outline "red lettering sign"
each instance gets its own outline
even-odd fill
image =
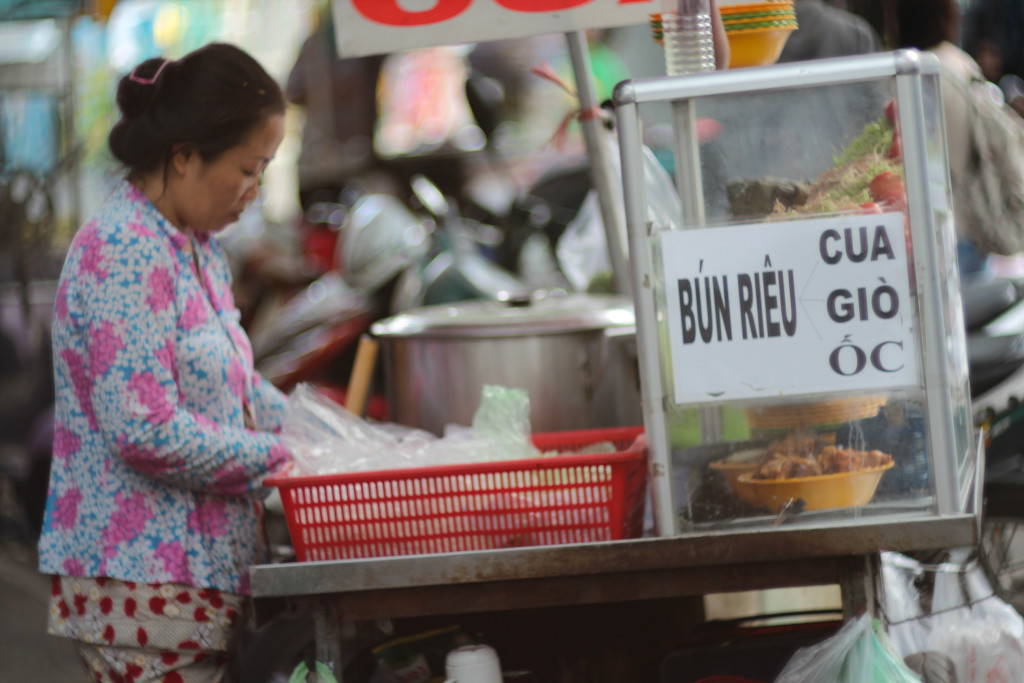
[[[644,23],[658,0],[416,0],[331,0],[339,54],[350,57],[432,46],[520,38],[539,34],[616,27]]]
[[[353,8],[366,19],[383,25],[411,27],[441,23],[456,17],[470,7],[474,0],[438,0],[432,9],[413,12],[400,7],[397,0],[351,0]],[[553,12],[571,9],[589,4],[595,0],[491,0],[498,5],[512,11],[527,13]],[[618,5],[641,4],[650,3],[652,0],[618,0]]]
[[[471,4],[473,0],[438,0],[433,9],[415,12],[405,10],[399,6],[397,0],[351,0],[353,8],[367,19],[380,24],[392,26],[421,26],[439,23],[449,20],[465,11]]]
[[[592,0],[495,0],[497,4],[509,10],[523,12],[549,12],[569,9],[587,4]]]

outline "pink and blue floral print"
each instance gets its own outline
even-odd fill
[[[253,371],[251,349],[232,299],[228,262],[215,238],[190,237],[170,224],[132,184],[123,181],[94,217],[75,236],[65,262],[54,308],[53,337],[56,391],[55,434],[49,496],[39,550],[41,572],[69,576],[106,577],[139,582],[171,582],[248,594],[248,566],[262,560],[258,514],[262,479],[285,465],[291,459],[276,433],[284,414],[285,396]],[[256,430],[246,427],[244,404],[255,410]]]

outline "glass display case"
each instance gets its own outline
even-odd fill
[[[831,526],[975,515],[979,457],[972,419],[938,62],[928,53],[900,52],[624,82],[615,90],[646,429],[651,456],[654,514],[659,536],[757,529],[782,531],[795,525]],[[658,173],[675,182],[657,182]]]

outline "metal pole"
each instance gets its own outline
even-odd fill
[[[622,204],[620,185],[621,181],[614,176],[613,168],[610,164],[599,117],[581,116],[581,124],[590,162],[589,168],[592,184],[596,194],[603,221],[615,289],[618,294],[630,295],[631,289],[628,254],[626,250],[625,231],[620,212]],[[586,37],[583,31],[573,31],[565,34],[571,58],[580,103],[582,111],[590,111],[599,106],[591,73],[591,67]]]
[[[650,458],[649,468],[655,533],[660,536],[674,536],[679,534],[679,524],[672,484],[672,468],[668,432],[665,415],[665,399],[658,346],[658,325],[652,290],[654,282],[648,243],[650,235],[644,179],[639,115],[635,104],[618,105],[618,132],[622,157],[623,179],[629,232],[635,307],[638,360],[640,368],[644,422]]]
[[[672,115],[676,161],[676,180],[682,208],[684,226],[688,228],[704,227],[706,218],[698,136],[696,128],[695,100],[691,99],[672,100]],[[721,443],[724,439],[721,405],[701,408],[698,411],[702,443]]]
[[[342,624],[341,614],[335,602],[324,600],[308,602],[314,622],[316,661],[324,663],[331,672],[338,683],[342,683],[345,659],[343,655],[341,628]],[[314,683],[320,681],[315,662],[312,669]]]
[[[970,421],[970,415],[959,414],[953,401],[953,393],[962,388],[954,382],[947,332],[951,326],[943,295],[943,287],[958,289],[958,271],[944,269],[940,260],[938,240],[942,237],[936,225],[928,194],[927,176],[930,170],[924,132],[917,122],[926,120],[921,77],[919,73],[898,75],[896,79],[904,165],[915,263],[917,288],[923,310],[922,340],[930,447],[933,469],[936,506],[939,515],[949,515],[961,511],[959,478],[961,449],[971,449],[971,442],[959,443],[956,437],[957,420]]]
[[[696,118],[694,101],[690,99],[672,101],[672,117],[675,140],[677,188],[680,197],[683,213],[683,219],[687,227],[703,227],[705,220],[705,211],[698,136],[696,130]]]

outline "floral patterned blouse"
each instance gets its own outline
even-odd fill
[[[123,181],[94,217],[75,236],[65,262],[56,297],[53,324],[53,347],[56,385],[55,434],[49,494],[39,548],[40,570],[45,573],[155,583],[174,582],[248,595],[248,566],[262,560],[258,513],[262,479],[291,459],[276,433],[284,413],[286,397],[252,370],[252,352],[231,296],[229,266],[216,240],[191,237],[172,226],[135,186]],[[254,429],[247,426],[246,412],[255,420]]]

